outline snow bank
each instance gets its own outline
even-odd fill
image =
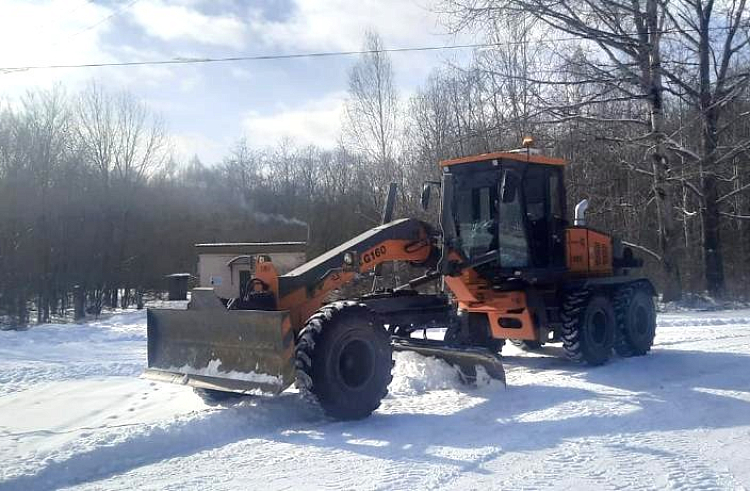
[[[145,310],[115,315],[85,324],[56,324],[36,325],[25,331],[0,331],[0,396],[26,389],[34,384],[77,379],[95,376],[120,376],[135,377],[141,374],[145,365],[146,343]]]
[[[462,381],[458,369],[444,361],[433,357],[425,357],[416,352],[394,352],[395,366],[393,370],[393,380],[389,387],[389,393],[394,396],[399,395],[418,395],[429,391],[450,389],[463,391],[470,390],[474,387],[482,388],[489,387],[502,389],[504,384],[491,378],[483,367],[476,366],[477,379],[475,384],[468,385]]]
[[[64,343],[141,341],[145,342],[146,338],[145,319],[146,315],[145,311],[135,311],[115,315],[102,319],[81,324],[71,323],[60,323],[35,325],[25,330],[18,331],[14,330],[0,331],[0,346],[7,347],[11,346],[20,347],[29,345],[52,344],[56,345]]]
[[[683,294],[682,300],[657,304],[657,310],[664,313],[679,312],[685,312],[692,313],[700,311],[716,311],[722,314],[727,311],[749,308],[748,302],[742,301],[720,300],[716,299],[705,293],[688,293]]]
[[[657,327],[688,327],[736,325],[750,325],[750,309],[737,309],[739,310],[688,312],[662,313],[657,316]]]
[[[395,365],[393,371],[393,380],[389,388],[389,393],[393,395],[414,395],[431,390],[452,389],[458,388],[462,385],[457,369],[453,367],[444,361],[433,358],[425,357],[413,352],[394,352]]]

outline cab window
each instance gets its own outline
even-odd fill
[[[467,258],[475,257],[492,250],[496,248],[495,226],[497,203],[497,188],[490,185],[459,190],[456,195],[457,215],[457,229],[462,251]]]

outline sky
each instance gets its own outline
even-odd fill
[[[470,41],[447,34],[429,0],[41,0],[0,0],[0,67],[281,54],[362,49],[365,30],[376,30],[387,48],[443,45]],[[173,139],[177,155],[186,159],[196,154],[206,164],[218,162],[241,136],[253,147],[272,146],[285,136],[302,145],[310,143],[333,148],[340,134],[343,104],[346,97],[348,71],[358,58],[346,57],[183,65],[32,70],[0,74],[0,97],[13,101],[29,90],[61,84],[72,94],[95,82],[110,92],[125,90],[144,101],[165,120]],[[396,53],[391,55],[398,93],[404,100],[422,84],[433,69],[467,54],[456,51]]]

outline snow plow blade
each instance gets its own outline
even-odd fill
[[[293,348],[294,339],[287,311],[227,310],[211,289],[193,289],[191,301],[187,309],[149,308],[147,315],[148,349],[148,366],[144,374],[145,378],[209,389],[242,393],[269,393],[276,394],[284,390],[294,382]]]
[[[442,359],[457,369],[463,381],[467,383],[475,383],[477,378],[476,366],[483,367],[487,374],[493,379],[506,383],[505,373],[501,356],[485,348],[447,345],[441,341],[413,339],[392,339],[393,349],[397,351],[412,351],[424,356]]]

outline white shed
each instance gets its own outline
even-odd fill
[[[196,244],[198,259],[198,274],[201,287],[213,287],[217,295],[221,298],[237,298],[240,293],[240,285],[254,273],[256,258],[261,255],[269,258],[280,275],[292,270],[306,261],[306,242],[267,242],[265,243],[226,243]]]

